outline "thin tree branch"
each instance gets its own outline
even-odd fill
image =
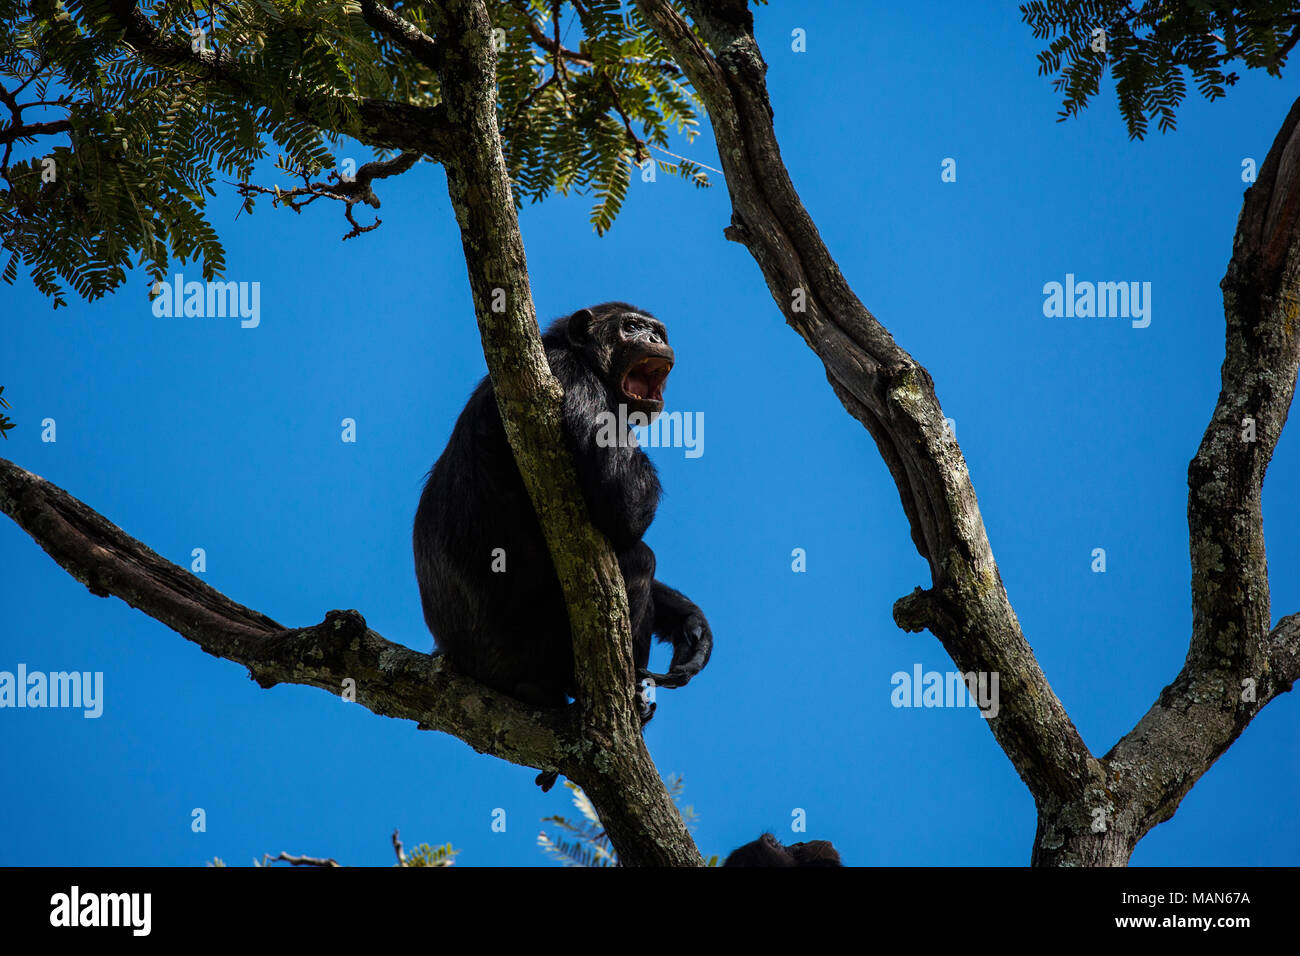
[[[520,0],[511,0],[512,5],[520,15],[533,42],[554,56],[562,57],[564,60],[589,69],[594,68],[594,60],[580,53],[563,47],[556,38],[548,37],[532,17],[525,4]]]
[[[403,48],[432,71],[437,72],[440,59],[438,46],[434,39],[421,31],[416,26],[375,0],[362,0],[361,6],[364,19],[371,27]]]
[[[697,160],[676,153],[654,144],[650,144],[651,148],[677,160],[685,162],[722,175],[722,170]]]
[[[568,87],[568,75],[563,56],[561,55],[560,16],[561,0],[552,0],[554,36],[553,45],[553,71],[558,80],[559,88],[565,104],[566,113],[571,114],[571,102]]]
[[[69,132],[72,128],[70,120],[42,121],[24,124],[21,113],[26,109],[46,106],[65,107],[69,105],[63,98],[53,102],[39,101],[20,103],[18,97],[44,68],[43,61],[35,66],[31,75],[11,92],[0,84],[0,101],[9,109],[11,116],[8,126],[0,127],[0,144],[7,146],[4,155],[0,162],[0,170],[7,180],[12,145],[17,141],[34,138],[38,136]]]
[[[504,123],[504,127],[508,130],[513,128],[512,124],[520,115],[526,115],[526,111],[531,102],[549,86],[557,81],[557,75],[553,73],[541,83],[535,87],[514,107]]]
[[[629,139],[634,146],[635,158],[638,163],[642,162],[649,157],[645,142],[634,132],[631,121],[622,104],[617,90],[609,78],[605,77],[603,82],[612,99],[615,108],[622,120]]]
[[[38,78],[43,71],[48,67],[49,63],[47,59],[42,56],[32,67],[32,71],[27,78],[16,87],[12,93],[12,97],[16,98],[34,81]],[[12,104],[11,100],[6,101]]]
[[[337,861],[331,858],[317,858],[305,856],[294,856],[282,851],[278,856],[274,857],[265,856],[264,865],[276,862],[287,862],[295,866],[306,866],[326,868],[337,868],[342,866]]]
[[[1280,47],[1275,55],[1274,60],[1275,64],[1281,64],[1300,41],[1300,25],[1298,25]]]
[[[379,219],[369,226],[360,226],[354,218],[352,207],[358,203],[363,203],[373,208],[380,208],[381,202],[370,185],[374,180],[386,178],[406,172],[421,158],[419,152],[407,152],[388,160],[370,162],[361,166],[352,178],[346,179],[334,169],[329,172],[326,182],[312,181],[307,169],[298,170],[305,185],[288,189],[262,186],[245,182],[232,183],[241,195],[266,194],[274,196],[273,205],[282,205],[299,212],[319,197],[345,202],[344,215],[353,228],[342,238],[346,240],[377,228],[383,221]]]

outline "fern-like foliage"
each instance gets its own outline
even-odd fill
[[[366,21],[360,0],[10,0],[0,14],[0,276],[12,284],[22,268],[58,308],[69,290],[91,300],[119,287],[133,268],[144,267],[150,285],[167,277],[173,262],[198,261],[209,282],[224,273],[224,252],[205,208],[224,181],[249,182],[264,159],[280,153],[286,165],[308,176],[336,167],[336,155],[355,139],[384,159],[419,146],[401,140],[401,123],[379,132],[365,108],[431,111],[440,101],[438,76],[425,62]],[[491,0],[498,63],[499,121],[516,202],[541,200],[554,191],[593,194],[591,221],[599,233],[610,228],[628,191],[632,167],[648,160],[651,148],[666,151],[671,133],[690,141],[698,131],[698,99],[638,11],[615,0]],[[432,36],[427,0],[399,0],[386,6],[412,26]],[[699,166],[687,160],[658,167],[700,186],[709,183]]]
[[[0,412],[0,436],[7,440],[8,436],[6,432],[15,427],[15,423],[4,414]],[[4,386],[0,386],[0,409],[6,409],[10,407],[7,401],[3,397]]]
[[[454,865],[456,854],[460,852],[453,848],[451,843],[435,847],[424,842],[407,853],[404,860],[397,866],[412,867],[449,867]]]
[[[1210,101],[1221,97],[1240,77],[1227,67],[1235,61],[1278,77],[1300,38],[1300,11],[1293,0],[1132,0],[1032,0],[1020,6],[1023,21],[1030,25],[1036,38],[1051,41],[1038,57],[1040,75],[1053,77],[1053,89],[1064,94],[1059,120],[1063,121],[1078,114],[1098,91],[1102,72],[1108,64],[1115,80],[1119,108],[1131,138],[1144,139],[1153,116],[1161,133],[1176,128],[1176,111],[1188,92],[1184,73],[1189,70],[1197,90]]]
[[[538,837],[538,845],[548,857],[566,867],[608,867],[617,865],[617,856],[592,804],[578,784],[565,780],[565,786],[571,791],[574,804],[582,818],[578,820],[571,820],[560,815],[543,818],[543,822],[553,823],[570,836],[552,838],[543,830]]]
[[[568,836],[551,837],[543,830],[538,837],[538,844],[545,855],[564,867],[609,867],[618,865],[617,855],[591,802],[580,786],[567,780],[564,785],[571,791],[573,802],[581,817],[575,820],[558,815],[543,818],[543,822],[553,823]],[[693,806],[681,806],[681,797],[684,791],[684,782],[680,775],[674,775],[667,782],[667,788],[689,830],[694,828],[696,813]],[[711,867],[718,863],[715,855],[707,862]]]
[[[500,84],[499,122],[517,198],[544,199],[553,188],[563,193],[592,191],[597,200],[590,217],[598,234],[610,229],[626,195],[632,166],[650,159],[650,148],[667,149],[671,130],[692,141],[698,131],[698,99],[636,6],[626,10],[620,0],[590,0],[577,6],[574,16],[554,18],[564,8],[547,0],[519,0],[497,6],[495,23],[505,32],[504,48],[498,53]],[[658,165],[660,169],[703,187],[710,183],[701,168],[690,163]],[[516,42],[517,37],[533,37],[534,30],[550,34],[551,49]],[[560,53],[554,49],[555,23],[560,23]],[[578,43],[565,39],[575,29],[580,31]]]

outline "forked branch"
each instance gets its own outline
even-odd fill
[[[988,725],[1034,797],[1040,815],[1033,862],[1051,865],[1123,865],[1143,833],[1170,816],[1189,788],[1270,699],[1290,689],[1300,672],[1300,623],[1292,615],[1271,631],[1260,500],[1264,474],[1293,397],[1300,346],[1300,132],[1300,102],[1293,108],[1246,200],[1224,290],[1229,329],[1220,403],[1189,473],[1194,625],[1187,665],[1134,730],[1100,761],[1089,752],[1036,662],[1001,582],[962,453],[946,425],[930,376],[855,297],[800,201],[780,156],[764,79],[766,67],[752,33],[752,20],[744,0],[686,1],[698,34],[666,0],[636,0],[703,98],[711,117],[734,210],[726,235],[749,248],[786,320],[824,362],[830,384],[848,411],[868,429],[895,480],[917,549],[930,565],[932,585],[897,601],[894,620],[906,630],[931,629],[962,672],[998,672],[1001,709]],[[1248,418],[1258,437],[1240,440]]]

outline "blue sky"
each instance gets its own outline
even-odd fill
[[[1082,118],[1057,124],[1058,97],[1035,71],[1037,44],[1012,4],[923,3],[864,14],[858,4],[776,2],[756,13],[783,156],[816,224],[860,298],[931,373],[964,450],[1003,580],[1042,668],[1090,747],[1100,755],[1133,726],[1184,661],[1190,625],[1185,474],[1217,397],[1224,339],[1220,289],[1243,192],[1242,159],[1262,161],[1293,99],[1294,84],[1250,74],[1218,104],[1189,99],[1174,134],[1129,142],[1108,84]],[[904,634],[891,621],[892,602],[929,580],[874,442],[833,396],[819,361],[783,323],[748,252],[721,237],[731,213],[723,182],[704,192],[666,177],[634,185],[613,232],[598,239],[586,219],[590,196],[527,206],[521,219],[539,314],[544,320],[605,299],[629,299],[664,319],[677,353],[667,407],[705,416],[704,455],[652,449],[667,493],[649,534],[663,580],[687,593],[708,613],[717,643],[709,668],[686,689],[663,692],[646,740],[662,774],[683,774],[702,851],[721,854],[769,829],[789,841],[792,810],[806,810],[808,837],[832,839],[851,865],[1027,864],[1035,827],[1033,801],[975,710],[891,707],[892,673],[952,668],[933,636]],[[140,274],[110,299],[54,311],[25,281],[0,289],[5,340],[0,377],[18,425],[0,453],[57,483],[178,564],[204,547],[209,584],[291,627],[319,622],[329,608],[357,608],[387,638],[428,650],[408,541],[419,489],[484,365],[443,173],[426,163],[381,187],[383,226],[347,243],[342,215],[318,203],[300,217],[268,206],[241,217],[228,190],[213,206],[232,280],[261,282],[261,321],[155,318]],[[477,753],[456,739],[376,716],[309,687],[256,688],[240,666],[213,658],[118,600],[92,597],[8,520],[0,522],[0,669],[103,671],[104,715],[57,710],[0,710],[0,864],[240,864],[284,850],[376,866],[393,862],[388,834],[460,848],[459,865],[547,865],[535,844],[542,816],[573,811],[563,787],[541,795],[529,771]],[[1291,693],[1271,704],[1132,857],[1135,865],[1297,864],[1300,853],[1300,705]],[[1274,618],[1300,610],[1299,446],[1293,422],[1279,444],[1263,493]],[[1043,284],[1077,278],[1152,283],[1152,323],[1044,317]],[[682,152],[717,166],[708,132]],[[357,420],[358,442],[340,442],[341,419]],[[957,159],[957,182],[939,181],[943,158]],[[57,421],[57,443],[40,441],[42,419]],[[790,51],[793,28],[807,31],[807,53]],[[791,571],[791,549],[806,549],[807,572]],[[1095,547],[1106,548],[1107,572],[1090,571]],[[192,809],[205,809],[207,832],[191,832]]]

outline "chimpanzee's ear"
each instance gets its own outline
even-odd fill
[[[579,310],[570,316],[567,325],[567,335],[570,345],[581,346],[587,343],[591,334],[590,324],[594,318],[590,310],[584,308]]]

